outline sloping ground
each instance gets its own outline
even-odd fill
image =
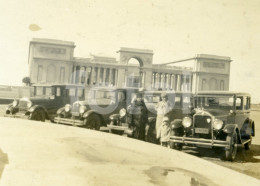
[[[1,185],[7,186],[17,185],[34,186],[59,185],[63,186],[70,185],[76,186],[85,185],[172,185],[237,185],[260,185],[260,180],[245,175],[184,153],[159,146],[123,137],[91,130],[83,130],[79,128],[40,122],[0,117],[0,165]]]

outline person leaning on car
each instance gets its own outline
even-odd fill
[[[155,107],[156,111],[157,111],[156,124],[156,134],[157,134],[162,123],[163,117],[173,109],[172,105],[168,100],[167,94],[163,92],[162,94],[161,92],[161,101],[159,102],[158,103]]]
[[[129,106],[127,110],[128,110],[128,116],[127,123],[128,121],[129,128],[133,130],[133,137],[137,139],[145,141],[145,129],[146,125],[148,122],[148,111],[140,93],[138,93],[132,102]]]

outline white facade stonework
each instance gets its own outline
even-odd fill
[[[148,89],[156,89],[169,90],[184,91],[217,90],[229,90],[230,64],[231,61],[229,57],[215,56],[211,55],[201,54],[189,59],[178,61],[172,63],[191,61],[195,64],[193,68],[172,66],[168,64],[153,64],[153,51],[149,50],[128,48],[122,48],[117,52],[119,55],[119,61],[112,57],[93,55],[87,58],[80,58],[74,57],[74,50],[75,46],[74,42],[46,39],[34,39],[30,42],[29,53],[29,70],[32,83],[40,83],[45,84],[56,83],[81,84],[87,86],[100,86],[123,87],[138,87]],[[132,65],[128,63],[132,59],[138,60],[139,65]]]

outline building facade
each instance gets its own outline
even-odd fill
[[[196,92],[202,90],[229,90],[230,66],[231,59],[228,57],[200,54],[192,58],[169,63],[153,64],[153,51],[149,50],[128,48],[122,48],[116,53],[120,56],[118,62],[115,57],[111,57],[96,55],[91,55],[85,58],[80,58],[74,57],[74,50],[76,46],[73,42],[47,39],[34,39],[30,42],[29,51],[29,74],[32,83],[54,84],[79,84],[87,86],[85,87],[96,86],[125,87],[138,87],[150,90],[155,89],[182,91],[189,91]],[[190,67],[171,66],[175,63],[184,63],[187,62],[192,62],[194,66]],[[138,64],[131,64],[128,62],[132,59],[138,60]]]

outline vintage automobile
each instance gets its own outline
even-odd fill
[[[255,136],[255,126],[254,122],[250,117],[250,95],[246,93],[230,92],[221,92],[215,91],[213,92],[201,92],[194,95],[194,99],[195,113],[191,116],[184,117],[181,122],[178,121],[172,124],[174,125],[170,139],[171,147],[181,149],[182,145],[194,145],[200,147],[205,147],[212,148],[218,152],[223,152],[224,156],[227,160],[232,161],[235,159],[238,147],[243,147],[248,150],[252,141],[252,136]]]
[[[22,98],[14,100],[13,103],[8,105],[6,109],[6,113],[5,116],[8,117],[24,118],[32,120],[43,121],[43,122],[47,119],[53,121],[55,116],[58,109],[63,106],[67,103],[73,102],[77,100],[83,100],[85,96],[85,90],[84,86],[77,85],[53,84],[55,85],[34,84],[33,87],[33,97]]]
[[[186,92],[164,91],[154,90],[151,90],[147,91],[143,91],[141,92],[143,96],[144,101],[148,110],[148,125],[149,125],[147,133],[147,141],[154,143],[156,142],[156,138],[155,127],[157,112],[154,107],[161,101],[161,97],[160,97],[163,92],[167,94],[168,99],[173,107],[173,109],[167,114],[171,121],[175,120],[176,119],[181,119],[185,116],[187,116],[191,115],[192,107],[192,95],[190,92]],[[114,114],[110,116],[110,123],[107,127],[111,128],[113,133],[121,134],[126,133],[127,135],[131,135],[131,131],[128,129],[127,118],[127,111],[122,109],[120,113]]]
[[[57,112],[57,117],[53,120],[57,123],[76,126],[98,130],[100,130],[100,127],[105,130],[110,130],[105,128],[109,120],[109,116],[114,113],[118,113],[121,109],[125,110],[127,106],[131,101],[133,95],[135,95],[138,90],[137,88],[123,88],[101,87],[94,87],[89,90],[87,98],[83,101],[77,101],[72,104],[67,104],[63,107],[60,108]]]

